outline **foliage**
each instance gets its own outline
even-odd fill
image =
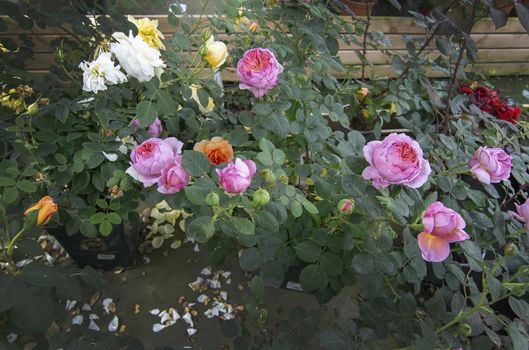
[[[526,199],[529,124],[522,119],[517,125],[499,120],[472,104],[459,91],[460,84],[472,82],[463,69],[478,58],[477,47],[470,35],[473,24],[484,14],[479,1],[467,1],[458,8],[432,11],[430,15],[412,14],[428,30],[425,38],[406,38],[407,53],[395,52],[382,33],[369,33],[369,19],[337,17],[326,4],[291,1],[275,6],[264,6],[260,0],[228,0],[219,15],[207,19],[173,11],[167,18],[174,31],[162,55],[166,67],[163,73],[142,84],[133,78],[97,94],[81,92],[82,73],[74,67],[82,60],[87,60],[114,30],[128,31],[130,25],[116,13],[95,18],[96,24],[66,18],[87,52],[65,44],[58,50],[56,66],[46,78],[31,76],[19,69],[25,53],[7,42],[2,79],[9,88],[30,83],[36,95],[51,100],[35,112],[11,113],[1,120],[7,125],[5,158],[0,169],[3,207],[18,200],[19,192],[48,192],[61,206],[59,222],[72,234],[78,231],[87,236],[110,233],[112,226],[138,211],[138,199],[152,207],[163,199],[173,208],[194,214],[185,221],[186,236],[208,246],[216,263],[237,249],[242,269],[256,274],[250,285],[247,311],[257,322],[260,334],[241,339],[237,329],[228,330],[243,349],[246,344],[279,349],[304,343],[307,326],[294,336],[271,336],[263,303],[263,285],[279,287],[290,269],[299,268],[299,285],[324,304],[348,285],[360,287],[360,318],[321,333],[321,345],[329,349],[397,347],[424,349],[471,348],[527,349],[527,288],[529,269],[527,229],[506,212]],[[153,123],[157,116],[165,126],[164,134],[184,142],[180,165],[192,179],[181,192],[162,194],[153,187],[145,188],[126,173],[133,141],[141,142],[149,138],[145,131],[131,127],[136,117],[143,128]],[[405,130],[419,145],[432,170],[427,182],[416,189],[398,184],[376,189],[365,177],[367,141],[383,139],[392,127]],[[227,85],[223,92],[204,59],[211,33],[232,45],[229,59],[217,68],[229,74],[247,49],[261,47],[271,50],[284,69],[279,76],[279,84],[258,100],[247,91]],[[425,229],[421,221],[428,206],[438,200],[463,218],[470,240],[453,244],[450,257],[441,262],[426,262],[416,238]],[[236,157],[254,161],[258,172],[250,175],[251,185],[237,195],[219,185],[219,170],[226,165],[211,164],[211,158],[193,149],[196,143],[219,135],[230,142]],[[479,146],[502,148],[513,157],[510,179],[494,184],[482,184],[473,177],[468,163]],[[369,79],[366,47],[385,46],[395,79]],[[23,26],[58,24],[25,3],[10,15]],[[359,67],[345,67],[337,54],[342,43],[361,45],[357,53],[362,63]],[[426,73],[434,68],[450,75],[448,81],[432,81]],[[293,319],[312,327],[313,317],[295,309]],[[426,53],[433,42],[442,54],[434,60]],[[354,69],[362,72],[360,80],[350,78]],[[348,199],[352,207],[342,211],[344,199]],[[131,146],[122,154],[125,139]]]

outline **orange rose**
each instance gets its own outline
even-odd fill
[[[58,205],[54,203],[53,198],[49,196],[44,196],[46,197],[41,198],[38,202],[25,210],[24,215],[27,215],[30,211],[38,210],[37,225],[43,225],[49,222],[53,214],[57,212]]]
[[[220,137],[214,137],[210,140],[204,140],[194,145],[194,150],[205,154],[213,165],[218,165],[222,163],[229,162],[234,158],[234,155],[232,147],[228,141]]]

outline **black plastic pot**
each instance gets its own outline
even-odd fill
[[[100,269],[111,269],[118,266],[129,267],[134,265],[136,258],[136,249],[139,239],[139,223],[133,224],[128,222],[118,225],[114,225],[112,233],[108,236],[86,237],[79,233],[70,236],[66,233],[66,229],[62,226],[53,227],[47,228],[47,231],[57,239],[72,258],[81,268],[87,266]]]

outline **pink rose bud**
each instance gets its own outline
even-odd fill
[[[338,203],[338,207],[340,211],[340,212],[346,215],[349,215],[353,213],[355,205],[355,203],[353,199],[343,199]]]
[[[183,143],[173,137],[165,139],[151,138],[145,141],[135,148],[131,153],[131,166],[125,171],[134,179],[143,183],[144,187],[148,187],[158,182],[160,178],[162,170],[168,164],[174,161],[175,157],[180,154]]]
[[[251,184],[252,178],[256,171],[256,164],[251,160],[246,160],[244,161],[237,157],[234,162],[230,162],[224,169],[216,169],[216,172],[219,177],[219,181],[224,190],[228,193],[232,193],[232,194],[244,192]]]
[[[511,218],[514,218],[526,224],[526,225],[529,230],[529,200],[527,200],[521,205],[516,204],[516,212],[510,211],[508,211],[508,215],[509,214]]]
[[[269,90],[276,86],[278,82],[278,75],[283,71],[283,67],[277,60],[275,56],[270,50],[262,48],[256,48],[246,51],[237,65],[237,75],[240,81],[239,88],[250,90],[257,99],[267,94]]]
[[[135,119],[131,122],[130,126],[136,131],[141,127],[141,121],[140,123],[139,119]]]
[[[158,117],[157,117],[153,123],[149,126],[148,130],[148,134],[152,137],[158,138],[162,133],[163,131],[163,127],[161,122]]]
[[[426,210],[423,215],[422,221],[423,225],[423,231],[418,236],[418,244],[421,250],[423,259],[430,262],[441,262],[445,260],[450,253],[450,248],[449,243],[467,240],[471,237],[463,230],[466,224],[462,217],[455,211],[446,207],[440,202],[433,202]]]
[[[173,161],[168,163],[167,166],[162,169],[160,177],[158,181],[158,192],[166,194],[170,194],[179,192],[186,187],[190,180],[190,176],[185,170],[182,165],[182,155],[176,155]]]
[[[469,163],[473,175],[481,182],[485,184],[498,183],[501,181],[509,178],[512,167],[512,157],[503,150],[498,148],[478,147]]]
[[[363,179],[372,180],[374,188],[385,188],[392,184],[401,184],[413,188],[417,188],[421,186],[426,182],[431,171],[429,163],[423,156],[422,150],[417,142],[405,134],[400,134],[392,133],[381,141],[372,141],[365,145],[363,149],[364,156],[370,165],[362,172]]]

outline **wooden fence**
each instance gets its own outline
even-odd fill
[[[473,30],[472,38],[476,41],[479,48],[479,62],[469,67],[467,69],[481,72],[491,76],[508,75],[529,75],[529,36],[516,18],[511,18],[503,29],[496,30],[491,20],[485,19],[477,23]],[[370,31],[383,31],[392,43],[392,48],[380,47],[367,49],[366,57],[372,65],[368,69],[368,75],[379,77],[393,75],[388,56],[381,50],[388,49],[406,55],[406,44],[402,39],[403,34],[413,39],[423,37],[426,29],[416,24],[413,18],[403,17],[373,17]],[[7,37],[21,44],[20,35],[27,35],[35,44],[34,50],[35,56],[27,65],[28,70],[38,73],[47,71],[54,61],[55,47],[51,44],[57,39],[69,35],[59,28],[51,27],[44,30],[37,27],[31,30],[22,30],[12,25],[8,31],[0,33],[0,37]],[[348,45],[340,40],[339,56],[344,64],[350,66],[359,65],[360,61],[356,54],[361,48],[355,45]],[[166,16],[148,16],[159,20],[159,28],[169,41],[176,29],[170,26]],[[228,81],[236,81],[236,76],[233,68],[228,68],[223,71],[223,80]],[[433,45],[428,52],[429,57],[434,58],[440,54]],[[444,72],[430,71],[430,76],[443,76]],[[353,75],[360,75],[357,70]],[[226,40],[225,36],[218,37]]]

